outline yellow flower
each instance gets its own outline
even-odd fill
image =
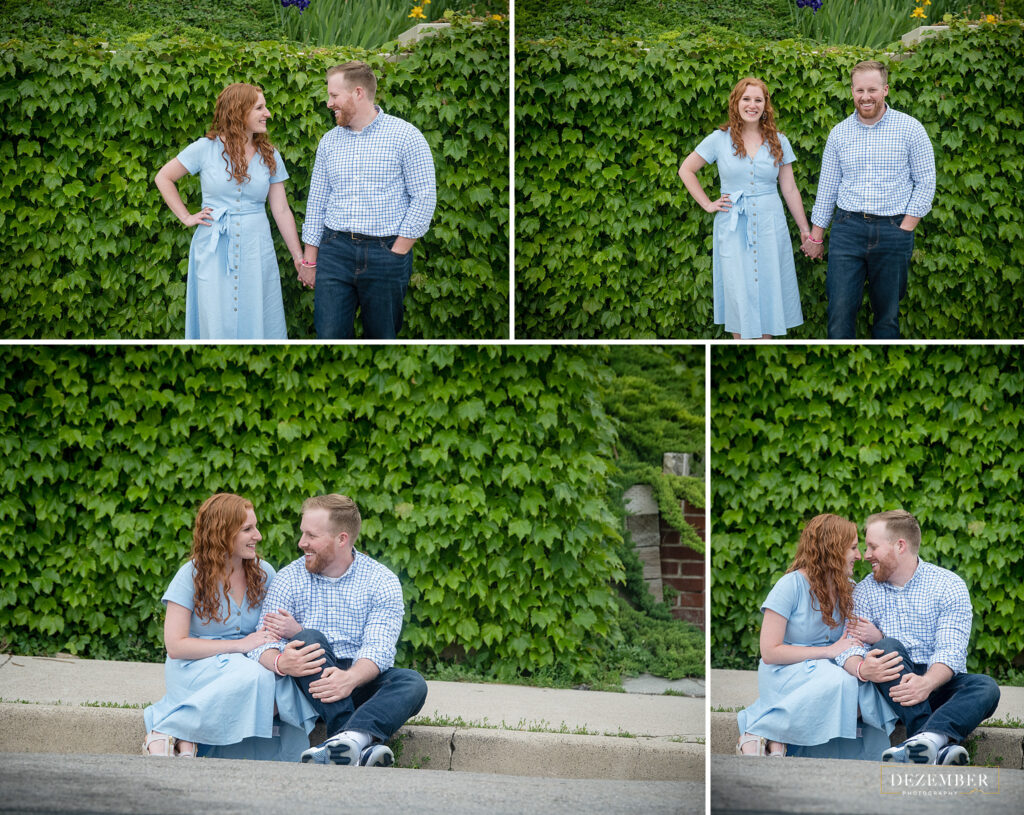
[[[931,0],[924,0],[923,6],[931,5]]]
[[[913,18],[925,18],[926,15],[922,7],[916,7],[910,16]]]
[[[422,6],[415,6],[407,17],[411,18],[426,19],[426,15],[424,14]]]
[[[491,20],[494,20],[499,21],[503,19],[502,15],[498,14],[492,14],[490,17]]]
[[[993,15],[989,14],[990,15],[986,15],[986,22],[991,23],[995,23],[997,18]]]

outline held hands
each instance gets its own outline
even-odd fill
[[[311,289],[315,288],[316,267],[315,263],[311,266],[303,265],[303,257],[293,258],[293,260],[297,273],[298,280],[305,287]]]
[[[302,630],[301,626],[290,613],[282,609],[278,609],[277,613],[271,612],[265,615],[264,624],[265,628],[279,640],[292,638]]]
[[[309,690],[312,696],[319,701],[329,704],[348,697],[356,687],[355,682],[349,672],[335,667],[327,667],[323,672],[320,678],[310,683]]]
[[[212,215],[212,208],[204,206],[201,210],[194,214],[190,214],[181,221],[184,225],[190,227],[198,225],[211,226],[213,222]]]
[[[729,194],[724,194],[722,197],[715,201],[711,202],[706,206],[703,207],[706,212],[713,213],[720,211],[723,212],[728,212],[732,205]]]
[[[802,238],[801,249],[805,255],[815,260],[823,258],[824,253],[824,242],[815,243],[811,239],[811,233],[801,233],[801,240]]]
[[[889,682],[898,678],[903,667],[902,658],[896,650],[887,654],[881,649],[872,649],[864,658],[860,668],[860,676],[866,681],[877,682]]]
[[[323,648],[317,643],[306,645],[300,641],[291,641],[283,650],[277,663],[278,670],[283,674],[295,677],[310,676],[319,673],[321,667],[325,661]]]

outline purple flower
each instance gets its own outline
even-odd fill
[[[290,6],[298,6],[300,13],[304,12],[310,4],[311,0],[281,0],[281,5],[286,8]]]
[[[810,7],[814,13],[821,8],[823,4],[823,0],[796,0],[797,7]]]

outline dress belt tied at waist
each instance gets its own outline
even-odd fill
[[[759,197],[776,194],[776,187],[756,189],[752,191],[741,190],[736,192],[728,193],[732,206],[729,211],[728,231],[735,231],[738,224],[738,218],[740,214],[748,214],[743,198]],[[755,235],[751,219],[748,217],[747,222],[746,239],[747,247],[750,248],[753,244]]]
[[[219,247],[219,243],[222,236],[228,233],[230,226],[230,216],[265,213],[265,206],[240,209],[231,209],[227,207],[215,208],[211,213],[212,223],[210,227],[210,235],[208,239],[197,246],[197,262],[215,260]]]

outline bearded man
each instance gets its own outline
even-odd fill
[[[979,724],[995,712],[1001,692],[991,677],[966,673],[966,656],[972,621],[972,607],[965,582],[953,572],[920,559],[921,529],[915,517],[902,509],[870,515],[865,522],[865,559],[871,563],[872,573],[857,584],[853,594],[856,623],[850,627],[851,634],[867,646],[847,649],[835,661],[862,681],[874,681],[906,728],[908,740],[883,752],[882,762],[958,765],[968,764],[968,753],[961,744]]]

